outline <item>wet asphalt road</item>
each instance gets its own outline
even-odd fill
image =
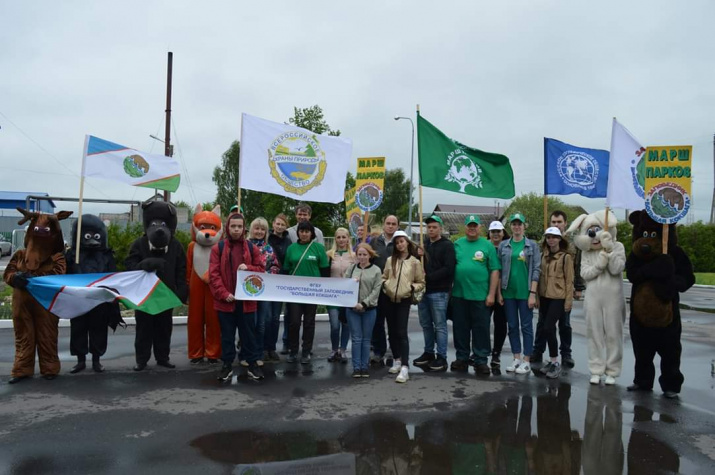
[[[260,464],[261,473],[616,473],[715,473],[715,380],[710,373],[710,360],[715,358],[714,315],[684,311],[684,386],[680,401],[665,400],[659,392],[635,394],[624,391],[632,376],[633,357],[628,337],[625,344],[624,373],[615,387],[589,386],[585,369],[586,345],[580,302],[573,314],[575,369],[558,380],[507,374],[478,378],[472,372],[425,374],[414,368],[408,384],[396,384],[386,368],[373,371],[370,379],[356,381],[350,378],[351,365],[331,364],[324,359],[329,352],[328,323],[318,323],[314,362],[310,365],[266,364],[266,380],[254,383],[240,373],[230,384],[218,384],[215,367],[188,365],[185,326],[175,326],[172,354],[177,370],[153,367],[143,373],[133,373],[133,327],[111,334],[105,374],[67,374],[74,361],[68,351],[69,329],[60,330],[62,376],[52,382],[37,378],[12,386],[6,384],[14,352],[12,330],[0,330],[0,473],[16,474],[65,473],[243,473],[244,464]],[[422,335],[415,317],[411,320],[411,357],[421,354]],[[302,460],[303,467],[275,465],[274,461]],[[502,359],[508,361],[508,341]]]

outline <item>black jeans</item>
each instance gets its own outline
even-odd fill
[[[556,335],[556,324],[562,319],[565,312],[564,307],[565,299],[552,299],[544,297],[540,297],[539,306],[539,323],[542,324],[542,339],[548,343],[549,356],[553,358],[558,357],[558,343]]]
[[[395,360],[401,359],[402,366],[409,366],[409,350],[408,327],[408,322],[411,305],[411,298],[409,297],[398,302],[393,302],[388,298],[386,301],[384,313],[388,328],[390,346]]]
[[[490,342],[489,331],[490,321],[489,314],[490,310],[486,305],[485,301],[470,300],[452,296],[451,302],[453,307],[453,336],[456,358],[461,361],[468,362],[471,351],[474,355],[476,364],[486,364],[490,351]]]
[[[384,356],[387,350],[387,341],[385,329],[385,307],[389,300],[385,294],[381,292],[379,297],[375,323],[372,333],[371,346],[375,355],[381,358]]]
[[[558,325],[560,344],[559,350],[562,357],[571,357],[572,352],[571,348],[572,342],[572,328],[570,324],[570,317],[571,311],[565,312],[558,322]],[[541,355],[545,350],[547,342],[544,336],[544,322],[541,316],[543,311],[539,310],[539,318],[537,322],[534,347],[534,353]]]
[[[662,391],[671,391],[679,393],[685,377],[680,370],[680,362],[682,350],[681,339],[682,326],[679,311],[676,307],[674,311],[673,321],[668,326],[661,328],[650,328],[642,326],[632,315],[629,323],[630,333],[635,359],[635,368],[634,383],[643,388],[653,388],[655,376],[655,367],[653,361],[656,354],[660,355],[660,366],[661,374],[659,381]]]
[[[289,322],[288,333],[289,351],[293,354],[297,353],[299,348],[299,340],[301,324],[301,319],[303,324],[302,347],[303,353],[311,353],[313,344],[315,331],[315,320],[317,309],[317,305],[313,304],[291,303],[287,303],[287,310]]]
[[[135,342],[136,362],[139,364],[146,364],[150,358],[153,346],[154,356],[157,362],[164,362],[169,361],[169,354],[170,350],[173,325],[172,317],[173,309],[170,309],[155,315],[151,315],[140,311],[135,311],[136,329]]]
[[[241,342],[241,357],[246,359],[250,366],[263,356],[258,351],[258,346],[256,326],[256,312],[243,313],[243,302],[236,300],[234,312],[218,312],[219,321],[221,333],[221,340],[222,360],[225,365],[231,365],[236,357],[236,344],[235,337],[237,329]]]
[[[497,355],[501,354],[507,334],[507,323],[504,306],[496,302],[495,302],[490,311],[493,316],[494,330],[494,342],[492,354]]]

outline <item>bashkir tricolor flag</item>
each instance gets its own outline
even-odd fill
[[[100,304],[117,300],[128,308],[142,311],[153,315],[181,305],[181,301],[155,274],[144,271],[128,271],[116,273],[54,275],[30,278],[27,289],[40,304],[59,318],[70,319],[84,314]]]
[[[428,121],[418,114],[417,118],[418,128],[418,148],[420,183],[424,186],[476,196],[508,199],[514,197],[515,191],[513,173],[508,157],[504,155],[486,152],[472,148],[448,137]]]
[[[178,188],[180,183],[180,171],[178,162],[167,156],[147,153],[89,135],[87,135],[85,141],[82,176],[123,182],[132,185],[175,192]]]
[[[351,159],[352,149],[352,140],[337,136],[320,135],[305,129],[252,116],[244,113],[242,119],[239,167],[239,188],[269,193],[305,201],[337,203],[344,201],[345,184],[348,168],[355,162]]]

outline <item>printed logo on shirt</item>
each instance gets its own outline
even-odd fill
[[[306,259],[310,261],[315,261],[317,260],[317,256],[311,255],[307,256],[306,255]]]
[[[473,260],[481,262],[484,260],[484,253],[481,251],[476,251],[474,255]]]
[[[525,262],[526,262],[526,256],[523,250],[519,253],[518,261],[519,260]]]

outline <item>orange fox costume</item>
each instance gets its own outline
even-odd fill
[[[191,233],[193,241],[188,245],[187,258],[187,280],[189,284],[189,297],[187,330],[188,334],[188,356],[191,361],[204,358],[218,360],[221,356],[221,342],[220,327],[217,313],[214,308],[213,298],[209,288],[208,268],[211,249],[222,237],[222,223],[220,215],[220,207],[216,206],[212,211],[204,211],[198,204],[194,213]]]

